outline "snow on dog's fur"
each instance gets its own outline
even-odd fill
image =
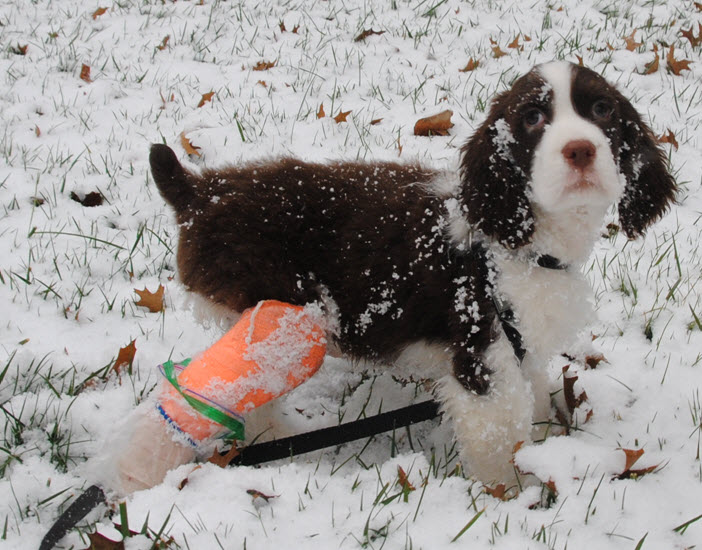
[[[411,164],[340,162],[315,165],[290,158],[257,162],[194,174],[184,170],[168,146],[153,145],[150,159],[153,176],[164,198],[173,206],[181,229],[177,259],[181,280],[189,290],[230,311],[239,312],[267,298],[298,304],[318,302],[333,310],[335,329],[329,338],[347,355],[372,360],[421,362],[417,354],[424,348],[432,351],[434,363],[444,349],[445,373],[438,381],[438,395],[455,429],[466,471],[484,482],[510,482],[514,476],[510,458],[515,443],[529,440],[533,422],[548,418],[550,407],[545,367],[550,357],[569,343],[591,316],[589,290],[580,269],[598,237],[607,208],[618,201],[620,225],[629,237],[636,237],[662,215],[674,197],[675,187],[652,133],[628,101],[597,73],[561,61],[535,67],[494,100],[487,118],[463,148],[459,173],[447,173]],[[509,324],[500,319],[498,304],[508,304],[514,319]],[[521,334],[521,344],[507,335],[511,323]]]

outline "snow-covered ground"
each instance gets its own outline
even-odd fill
[[[186,357],[209,346],[223,331],[216,323],[202,324],[174,276],[175,221],[156,190],[147,169],[148,145],[165,140],[191,168],[288,153],[308,159],[417,159],[441,168],[455,163],[461,144],[480,122],[490,98],[537,63],[559,58],[586,64],[617,84],[651,123],[657,135],[672,132],[680,147],[664,144],[680,187],[679,204],[642,239],[629,243],[621,234],[601,239],[588,266],[600,321],[591,328],[593,349],[606,357],[594,370],[560,357],[550,365],[554,390],[561,386],[561,366],[579,376],[574,392],[588,395],[577,414],[578,430],[519,451],[516,463],[556,486],[556,497],[535,486],[507,502],[490,495],[457,468],[450,428],[433,421],[399,432],[257,468],[181,467],[154,489],[134,494],[125,502],[130,528],[151,534],[128,537],[125,548],[149,548],[157,532],[168,548],[372,548],[435,549],[455,547],[521,549],[686,549],[702,543],[702,497],[702,395],[702,268],[699,250],[702,230],[701,44],[702,5],[686,0],[497,1],[493,0],[200,1],[124,0],[86,3],[69,0],[5,0],[0,6],[0,356],[0,548],[34,548],[61,511],[94,480],[98,459],[113,452],[120,423],[160,380],[155,366],[167,359]],[[389,373],[328,358],[318,375],[271,407],[275,435],[318,428],[429,398],[425,385],[396,379]],[[120,539],[105,505],[62,540],[63,547],[85,548],[95,528],[111,539]],[[415,120],[451,108],[454,126],[447,137],[414,137]],[[166,308],[156,314],[136,304],[135,289],[154,291],[164,285]],[[632,470],[659,465],[653,472],[624,479],[625,449],[645,451]],[[135,341],[133,368],[111,369],[120,350]],[[691,61],[677,76],[667,67],[672,45],[674,59]],[[185,154],[181,133],[201,154]],[[401,467],[415,490],[398,485]],[[462,72],[472,58],[480,63],[475,70]],[[103,204],[87,205],[97,192]],[[348,110],[346,122],[332,118]],[[354,42],[366,30],[379,31]]]

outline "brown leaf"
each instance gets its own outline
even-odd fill
[[[655,56],[654,60],[647,64],[646,65],[643,74],[646,75],[652,74],[658,71],[659,68],[660,58],[656,47],[654,50]]]
[[[95,20],[100,16],[104,14],[108,11],[108,8],[104,7],[99,7],[94,13],[93,11],[92,18]]]
[[[626,44],[626,49],[629,51],[635,51],[638,47],[642,46],[642,43],[637,43],[634,38],[637,29],[634,29],[630,35],[625,37],[624,39]]]
[[[576,57],[578,60],[578,65],[581,67],[585,66],[584,65],[583,58],[580,56],[576,55]]]
[[[509,44],[508,43],[508,48],[514,49],[518,49],[519,50],[524,48],[519,44],[519,37],[520,35],[518,34],[513,41]]]
[[[466,66],[462,69],[459,69],[459,72],[470,72],[475,70],[479,65],[479,61],[476,61],[471,57],[468,62]]]
[[[277,62],[278,61],[268,62],[262,60],[257,63],[252,69],[254,71],[264,71],[272,68],[276,66]]]
[[[85,207],[94,207],[99,206],[103,204],[103,196],[98,192],[91,192],[86,194],[81,198],[79,195],[72,191],[70,194],[70,198],[74,201],[79,203]]]
[[[424,118],[418,120],[414,127],[414,135],[419,136],[423,136],[440,135],[444,136],[448,135],[448,130],[454,125],[451,121],[451,117],[453,113],[451,110],[445,110],[440,113]]]
[[[591,355],[587,355],[585,358],[585,363],[589,368],[594,369],[602,362],[608,363],[604,355],[600,354],[595,354]]]
[[[190,141],[186,136],[184,132],[181,132],[180,137],[180,141],[182,146],[188,155],[192,155],[201,156],[201,153],[198,151],[199,147],[193,145]]]
[[[668,132],[659,137],[658,140],[661,143],[670,143],[677,151],[679,145],[676,138],[675,134],[668,128]]]
[[[125,546],[123,540],[118,541],[114,541],[97,532],[95,533],[90,533],[87,535],[91,545],[84,550],[124,550]]]
[[[286,32],[286,27],[283,21],[280,21],[279,23],[279,27],[281,32]]]
[[[495,498],[506,501],[510,499],[506,496],[506,484],[499,484],[493,488],[487,487],[489,486],[484,486],[484,491]]]
[[[385,33],[385,31],[375,31],[371,29],[367,30],[365,30],[358,35],[358,36],[354,38],[354,42],[357,42],[365,40],[368,37],[372,35],[381,35]]]
[[[370,122],[370,125],[376,125],[380,123],[383,119],[384,118],[380,118],[376,119],[372,119]]]
[[[529,42],[533,39],[528,35],[524,35],[524,40],[525,42]]]
[[[671,45],[668,53],[666,57],[667,64],[667,68],[676,76],[680,76],[683,70],[690,70],[689,66],[690,60],[676,60],[674,54],[674,45]]]
[[[36,137],[40,137],[41,135],[41,131],[37,124],[36,126],[35,124],[35,133]]]
[[[13,54],[18,55],[25,56],[27,53],[28,49],[28,45],[20,45],[18,42],[17,47],[14,47],[10,46],[10,50]]]
[[[323,103],[321,103],[319,109],[316,114],[316,118],[318,119],[322,118],[326,116],[323,106]]]
[[[262,80],[258,80],[257,83],[258,84],[264,87],[264,88],[268,88],[268,84],[264,81]]]
[[[626,459],[624,471],[629,471],[632,467],[644,453],[643,449],[632,450],[628,449],[622,449],[626,456]]]
[[[236,446],[237,445],[233,445],[227,452],[221,453],[215,449],[212,455],[208,458],[208,462],[212,463],[222,468],[226,468],[229,464],[235,457],[239,455],[239,451]]]
[[[82,64],[80,75],[80,79],[88,83],[92,82],[90,74],[91,69],[89,65],[85,64]]]
[[[493,57],[495,58],[499,58],[503,56],[508,55],[506,52],[502,51],[500,47],[498,46],[494,46],[492,47]]]
[[[189,482],[189,475],[198,470],[201,469],[201,465],[197,465],[189,472],[188,476],[185,477],[178,485],[178,490],[182,490]]]
[[[698,45],[702,44],[702,23],[698,23],[698,27],[699,31],[697,37],[695,37],[692,27],[688,30],[681,29],[681,33],[684,38],[688,39],[690,43],[693,48],[698,46]]]
[[[401,466],[398,466],[398,480],[397,484],[401,486],[402,490],[407,493],[416,490],[414,486],[410,483],[408,477],[406,473]]]
[[[339,112],[334,118],[333,116],[334,119],[337,123],[346,122],[347,120],[348,115],[353,111],[350,110],[345,112]]]
[[[127,366],[128,370],[131,369],[137,349],[135,345],[135,340],[132,340],[130,344],[120,349],[118,355],[112,368],[117,374],[121,374],[122,367]]]
[[[267,495],[255,489],[250,489],[245,492],[253,497],[254,501],[259,498],[261,498],[267,502],[271,499],[275,498],[278,496],[276,495]]]
[[[170,35],[166,35],[163,39],[161,43],[161,44],[156,47],[158,50],[162,51],[166,48],[168,43],[170,39]]]
[[[298,32],[300,27],[301,26],[297,25],[293,27],[292,33],[294,34],[298,34]]]
[[[136,305],[148,308],[150,312],[155,313],[163,311],[164,307],[164,287],[160,284],[156,292],[152,293],[146,288],[143,290],[134,289],[135,293],[139,295],[140,299],[136,303]]]
[[[199,108],[203,107],[206,103],[211,101],[215,93],[214,91],[210,91],[210,92],[203,94],[201,99],[197,106]]]

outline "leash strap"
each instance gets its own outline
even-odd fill
[[[229,465],[254,465],[282,458],[286,458],[324,448],[349,442],[435,418],[441,413],[437,402],[430,400],[367,418],[286,438],[253,445],[243,448],[238,455],[231,461]],[[87,515],[99,505],[106,502],[105,493],[98,485],[91,485],[59,517],[42,540],[39,550],[52,550],[59,541]]]

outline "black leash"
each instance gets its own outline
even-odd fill
[[[241,449],[240,453],[230,461],[229,465],[254,465],[289,457],[349,442],[435,418],[440,414],[438,402],[430,400],[402,408],[340,425],[313,431],[277,440],[252,445]],[[98,485],[91,485],[59,517],[42,540],[39,550],[52,550],[58,542],[88,514],[99,505],[106,502],[105,493]]]

